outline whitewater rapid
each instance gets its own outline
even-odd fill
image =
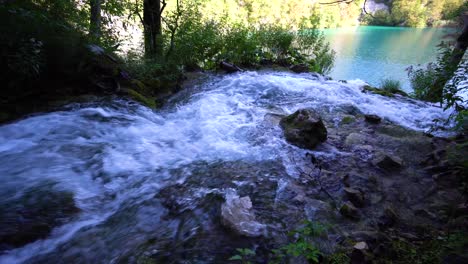
[[[113,262],[124,252],[130,251],[143,243],[150,233],[158,229],[160,222],[159,218],[166,209],[160,205],[148,206],[160,189],[175,182],[185,183],[192,173],[188,165],[198,162],[239,161],[257,162],[280,160],[287,168],[289,160],[285,159],[287,146],[279,127],[266,121],[266,114],[289,114],[300,108],[326,109],[331,112],[341,106],[352,106],[367,114],[375,114],[413,130],[426,131],[430,129],[434,120],[447,120],[449,113],[434,105],[403,98],[394,99],[361,92],[362,81],[338,82],[307,74],[296,74],[273,72],[247,72],[224,76],[213,76],[208,81],[173,98],[165,109],[154,111],[133,102],[122,100],[105,101],[69,106],[62,111],[41,114],[12,123],[0,126],[0,199],[3,203],[22,196],[25,191],[47,182],[55,182],[54,189],[73,192],[75,202],[80,211],[70,222],[55,229],[48,238],[3,253],[0,257],[0,263],[36,262],[36,258],[44,253],[59,256],[72,256],[94,262]],[[173,173],[178,169],[184,169],[184,173]]]

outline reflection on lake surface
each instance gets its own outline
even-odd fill
[[[382,79],[388,78],[400,80],[405,90],[411,90],[405,69],[410,65],[425,64],[436,60],[438,51],[437,45],[443,40],[448,41],[444,37],[449,33],[453,33],[454,29],[440,28],[425,28],[421,29],[415,28],[393,27],[361,26],[361,27],[330,29],[324,30],[325,37],[330,42],[331,46],[337,53],[335,64],[330,76],[336,79],[361,79],[373,85],[379,85]]]

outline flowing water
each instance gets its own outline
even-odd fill
[[[266,175],[278,183],[272,192],[281,193],[282,183],[295,174],[289,169],[291,161],[285,157],[291,149],[301,151],[286,143],[277,124],[268,120],[268,114],[289,114],[300,108],[309,107],[333,113],[334,109],[345,106],[353,106],[365,113],[376,114],[410,129],[423,131],[429,129],[433,119],[446,119],[448,114],[439,107],[406,99],[393,99],[361,92],[362,81],[338,82],[307,74],[296,75],[276,72],[247,72],[225,76],[213,76],[203,84],[192,88],[172,98],[166,108],[154,112],[135,103],[121,100],[111,100],[79,105],[71,105],[62,111],[42,114],[0,127],[0,196],[2,211],[18,209],[8,201],[18,201],[38,188],[72,193],[74,201],[79,210],[71,219],[58,226],[45,238],[18,248],[8,249],[0,253],[0,263],[47,263],[63,261],[70,263],[114,263],[122,261],[149,244],[157,245],[176,235],[181,219],[167,217],[170,208],[161,201],[159,193],[165,187],[177,184],[180,188],[169,193],[180,197],[189,206],[197,202],[195,198],[214,193],[224,194],[225,182],[239,184],[235,174]],[[241,162],[243,170],[236,167],[221,177],[225,166]],[[258,180],[254,176],[241,178],[245,183]],[[203,182],[202,186],[192,186],[195,177]],[[287,169],[279,174],[275,166],[270,163]],[[324,150],[325,154],[336,155],[333,151]],[[195,225],[188,235],[199,227]],[[262,168],[259,164],[268,164]]]
[[[418,28],[396,27],[365,26],[353,27],[323,30],[326,38],[330,43],[332,48],[337,52],[337,55],[334,67],[330,75],[335,79],[361,79],[366,81],[375,86],[379,86],[382,80],[387,78],[399,80],[406,91],[411,91],[411,89],[405,69],[412,65],[423,65],[431,62],[435,62],[438,54],[438,46],[441,41],[448,41],[447,34],[456,32],[455,30],[446,28]]]

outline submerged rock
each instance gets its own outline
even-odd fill
[[[255,215],[252,209],[252,203],[250,197],[246,196],[244,197],[240,197],[233,191],[229,191],[226,195],[226,201],[221,207],[221,216],[223,225],[231,229],[237,233],[244,236],[253,237],[257,237],[263,234],[265,227],[266,226],[256,221]]]
[[[52,190],[53,185],[46,185],[35,188],[28,189],[23,196],[0,205],[0,251],[23,246],[36,240],[46,238],[54,228],[63,224],[72,216],[79,211],[74,202],[73,194],[68,192]]]
[[[313,110],[307,109],[303,109],[297,111],[293,114],[283,118],[280,122],[280,125],[283,129],[286,140],[292,144],[302,148],[308,149],[312,149],[316,147],[319,143],[326,141],[327,137],[327,130],[320,116]]]

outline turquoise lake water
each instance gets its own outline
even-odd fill
[[[426,64],[436,60],[438,51],[437,45],[443,40],[446,41],[451,39],[443,38],[449,33],[453,33],[454,29],[440,28],[425,28],[421,29],[397,27],[359,26],[361,27],[330,29],[324,31],[325,37],[330,42],[331,46],[337,53],[334,67],[329,75],[335,79],[342,80],[360,79],[378,87],[382,79],[388,78],[400,80],[405,91],[411,91],[410,84],[405,69],[411,65]]]

